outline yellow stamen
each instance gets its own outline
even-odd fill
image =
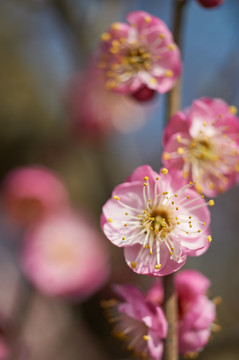
[[[173,75],[173,74],[172,70],[168,69],[169,70],[165,70],[165,76],[168,77],[172,77]]]
[[[214,206],[215,203],[213,199],[211,199],[210,201],[209,199],[208,205],[210,206]]]
[[[175,49],[175,45],[173,44],[169,44],[168,47],[169,50],[173,51]]]
[[[157,270],[161,268],[163,266],[161,264],[157,264],[156,266],[155,264],[155,269],[157,269]]]
[[[168,173],[168,169],[167,168],[163,168],[161,171],[162,174],[165,175]]]
[[[180,142],[181,142],[181,136],[179,135],[177,135],[177,141]]]
[[[157,80],[155,78],[151,78],[150,81],[151,84],[156,85],[157,84]]]
[[[111,34],[106,32],[101,35],[101,40],[103,41],[107,41],[111,39]]]
[[[234,114],[233,115],[237,114],[237,108],[234,106],[230,106],[229,109],[230,113]]]
[[[132,268],[136,268],[137,266],[137,262],[131,262],[131,266]]]
[[[183,153],[184,155],[184,149],[182,147],[178,147],[177,150],[178,154],[182,155]]]
[[[110,224],[111,222],[112,224],[113,220],[112,218],[108,218],[107,220]]]
[[[118,200],[120,200],[119,196],[115,195],[114,197],[113,195],[113,199],[120,201]]]
[[[166,152],[164,152],[163,155],[163,159],[165,160],[169,160],[170,158],[170,154]]]
[[[120,28],[120,24],[116,22],[112,24],[111,27],[115,30],[119,30]]]

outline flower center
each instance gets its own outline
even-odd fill
[[[137,72],[141,70],[149,70],[151,65],[151,57],[149,53],[145,47],[141,46],[141,47],[130,49],[128,54],[127,56],[123,58],[122,63],[123,63],[130,66],[131,70]]]
[[[218,156],[215,151],[213,144],[210,142],[208,138],[197,138],[192,140],[188,147],[189,157],[195,157],[200,160],[205,161],[215,162],[218,160]]]
[[[152,227],[154,232],[157,234],[162,230],[163,230],[167,229],[165,228],[171,225],[170,213],[168,209],[166,208],[158,208],[154,210],[153,210],[150,215],[152,220],[151,227]]]

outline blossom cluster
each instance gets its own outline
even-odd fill
[[[120,285],[114,287],[114,291],[120,300],[112,299],[101,303],[106,310],[106,314],[113,325],[113,334],[127,343],[127,348],[137,354],[152,360],[161,360],[163,353],[163,339],[166,338],[168,325],[162,307],[164,295],[163,287],[161,282],[156,280],[152,285],[147,294],[145,296],[136,286]],[[180,354],[193,356],[203,348],[207,343],[212,332],[217,330],[219,326],[215,324],[217,298],[213,301],[209,299],[206,293],[210,285],[210,281],[205,276],[198,272],[193,270],[185,270],[176,274],[175,279],[175,284],[178,301],[178,311],[177,320],[179,351]]]

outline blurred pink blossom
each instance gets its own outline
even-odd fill
[[[165,23],[162,20],[143,11],[136,11],[128,14],[127,19],[129,24],[117,22],[112,24],[108,31],[101,35],[100,59],[98,66],[104,71],[106,78],[106,88],[124,94],[132,94],[145,86],[160,93],[164,93],[171,89],[174,85],[181,72],[181,62],[179,49],[173,41],[172,35]]]
[[[224,2],[224,0],[197,0],[198,3],[202,6],[206,8],[210,8],[217,7],[219,5],[223,4]]]
[[[148,118],[148,111],[138,104],[136,100],[120,94],[113,93],[105,88],[103,75],[93,62],[85,71],[85,73],[75,77],[70,88],[69,99],[69,108],[71,120],[70,126],[73,133],[75,135],[82,138],[95,139],[95,141],[99,141],[103,135],[111,134],[113,131],[126,132],[134,131],[145,123]]]
[[[4,340],[5,339],[0,338],[0,360],[6,360],[10,359],[10,350],[8,346]]]
[[[177,169],[182,171],[184,177],[189,181],[196,181],[195,189],[199,192],[204,193],[208,196],[216,196],[220,193],[229,189],[236,181],[239,170],[239,123],[238,119],[235,115],[237,109],[233,106],[228,106],[223,100],[219,99],[202,98],[194,101],[191,107],[183,111],[176,113],[171,119],[164,132],[163,139],[163,148],[164,146],[163,161],[164,165],[171,169]]]
[[[74,298],[82,300],[94,293],[102,287],[106,280],[109,272],[108,255],[101,237],[90,220],[81,215],[69,212],[47,217],[30,229],[26,234],[22,257],[22,263],[23,269],[26,275],[40,291],[48,295]]]
[[[114,323],[113,334],[121,339],[126,341],[129,350],[133,350],[135,354],[143,356],[150,360],[159,360],[162,358],[163,350],[163,340],[167,334],[167,322],[161,308],[153,303],[147,300],[139,289],[134,286],[120,285],[114,287],[116,293],[121,299],[121,301],[113,299],[102,302],[103,308],[105,306],[110,322]]]
[[[7,213],[18,222],[24,225],[28,225],[37,220],[43,216],[52,212],[56,212],[63,208],[67,208],[69,203],[67,191],[61,181],[55,173],[48,169],[40,166],[32,166],[30,167],[22,167],[12,170],[5,178],[2,185],[3,200]]]
[[[194,256],[200,255],[207,250],[211,237],[208,232],[210,217],[207,205],[213,205],[215,201],[211,200],[208,203],[191,188],[193,184],[186,184],[180,173],[173,171],[169,174],[166,168],[162,169],[160,175],[152,170],[150,166],[145,165],[137,168],[129,178],[124,183],[117,186],[113,191],[112,198],[107,201],[103,207],[103,212],[101,218],[101,226],[108,239],[117,246],[124,247],[125,258],[128,265],[137,273],[155,276],[163,276],[176,271],[185,264],[187,255]]]
[[[216,315],[216,308],[214,302],[208,299],[206,293],[210,285],[210,280],[200,273],[194,270],[187,270],[176,273],[175,277],[175,284],[178,300],[178,333],[179,353],[185,355],[189,352],[191,354],[202,350],[202,349],[208,342],[211,332],[216,326],[214,323]],[[162,305],[163,299],[163,287],[161,282],[157,281],[153,285],[149,291],[146,298],[150,301],[154,302],[155,304]]]

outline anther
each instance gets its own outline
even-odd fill
[[[132,268],[136,268],[137,266],[137,262],[131,262],[131,266]]]
[[[145,181],[148,181],[149,179],[148,175],[147,177],[146,175],[144,178]]]
[[[116,22],[117,23],[114,23],[110,26],[115,30],[119,30],[120,26],[120,24]]]
[[[177,135],[177,142],[181,142],[181,136],[179,135]]]
[[[229,109],[230,113],[234,115],[237,113],[237,108],[234,106],[230,106]]]
[[[110,40],[111,38],[111,34],[106,32],[101,35],[101,40],[106,41]]]
[[[113,222],[113,219],[112,218],[108,218],[107,221],[111,223]]]
[[[120,201],[118,200],[120,200],[119,196],[115,195],[114,197],[113,195],[113,199]]]
[[[156,264],[155,266],[155,270],[156,268],[157,270],[161,268],[163,266],[160,264]]]
[[[143,339],[146,341],[149,341],[150,337],[147,335],[143,335]]]
[[[163,155],[163,159],[165,160],[169,160],[170,158],[170,154],[168,152],[164,152]]]
[[[165,175],[168,173],[168,169],[167,168],[163,168],[161,171],[162,174]]]
[[[178,147],[177,150],[178,154],[182,155],[183,153],[184,155],[184,149],[182,147]]]
[[[169,50],[173,51],[175,49],[175,45],[173,44],[169,44],[168,47]]]
[[[172,77],[173,75],[173,74],[172,70],[168,69],[169,70],[165,70],[165,76],[168,77]]]
[[[214,206],[214,204],[215,204],[213,199],[212,199],[208,201],[208,205],[210,206]]]
[[[208,237],[208,241],[211,242],[212,242],[212,236],[210,234]]]
[[[217,306],[221,304],[222,302],[222,298],[219,296],[215,297],[213,300],[212,298],[213,303]]]

